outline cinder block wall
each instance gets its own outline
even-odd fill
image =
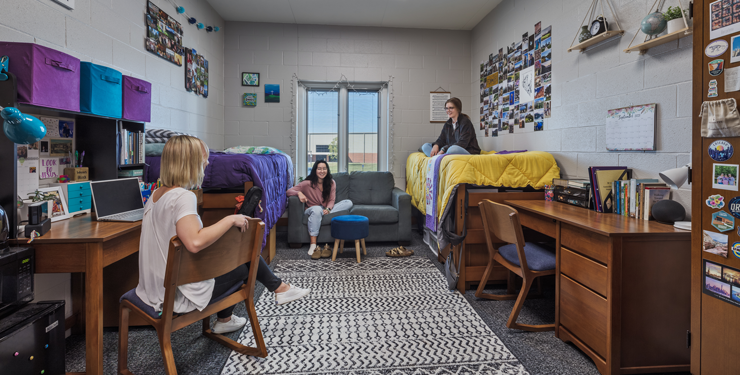
[[[398,187],[405,188],[405,163],[409,154],[417,150],[421,144],[435,140],[443,124],[429,123],[429,92],[442,87],[461,99],[466,104],[471,103],[470,88],[470,31],[462,31],[307,25],[230,22],[226,26],[225,45],[224,81],[225,88],[224,129],[225,147],[237,145],[264,145],[290,150],[291,118],[291,80],[294,74],[300,79],[337,82],[343,74],[349,81],[386,81],[393,76],[394,150],[395,163],[392,171]],[[264,103],[264,83],[281,85],[281,103]],[[261,87],[241,87],[241,72],[260,72]],[[253,108],[243,107],[241,103],[243,93],[258,93],[258,105]]]
[[[211,148],[223,148],[223,50],[224,30],[217,33],[208,33],[188,24],[185,17],[177,14],[173,5],[165,0],[152,0],[155,4],[183,24],[183,46],[194,48],[209,61],[209,95],[207,99],[185,91],[184,80],[184,66],[177,66],[145,50],[146,29],[145,18],[147,0],[75,0],[75,10],[69,10],[49,0],[16,0],[5,2],[0,19],[0,41],[33,42],[65,52],[82,60],[114,68],[125,74],[152,82],[152,121],[146,127],[153,128],[163,128],[186,132],[204,139]],[[209,25],[218,25],[225,29],[223,20],[206,1],[194,0],[177,1],[200,22]]]
[[[552,24],[552,117],[544,120],[544,131],[538,132],[504,134],[494,138],[484,138],[481,130],[477,138],[482,147],[489,150],[520,149],[548,151],[554,155],[565,177],[587,178],[587,167],[598,165],[624,165],[633,169],[637,178],[657,178],[660,171],[685,165],[690,162],[691,136],[691,106],[692,38],[688,37],[662,45],[641,56],[636,53],[624,53],[653,1],[644,0],[626,1],[612,1],[620,26],[627,31],[620,40],[584,53],[567,51],[591,2],[574,0],[508,0],[502,2],[472,30],[471,47],[471,95],[474,99],[469,103],[470,113],[479,113],[479,63],[491,53],[521,39],[523,32],[533,33],[535,22],[542,21],[542,28]],[[657,152],[608,152],[605,146],[605,117],[608,109],[647,103],[658,103],[656,139]],[[690,185],[673,192],[673,199],[679,201],[690,212]],[[611,29],[616,27],[610,12],[605,10]],[[635,42],[642,40],[643,34],[637,36]]]

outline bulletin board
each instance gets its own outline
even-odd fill
[[[655,138],[657,104],[653,103],[608,110],[606,121],[606,148],[610,151],[656,151]]]

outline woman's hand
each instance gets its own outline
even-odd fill
[[[330,213],[330,209],[328,208],[324,208],[323,210],[323,214],[326,215]]]
[[[439,152],[439,146],[435,144],[434,144],[431,151],[430,156],[434,156],[438,154]]]
[[[442,155],[446,152],[442,150],[441,150],[436,154],[438,155]]]
[[[241,232],[244,232],[248,227],[248,221],[249,217],[245,215],[237,214],[233,215],[231,215],[232,222],[232,226],[240,228]]]
[[[307,198],[302,192],[298,192],[298,197],[301,202],[305,203],[307,202]]]

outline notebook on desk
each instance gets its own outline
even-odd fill
[[[114,221],[133,222],[143,220],[144,206],[139,183],[137,178],[124,178],[120,179],[97,181],[92,181],[91,185],[92,199],[98,221]]]

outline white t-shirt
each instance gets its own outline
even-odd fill
[[[165,294],[164,280],[170,239],[176,235],[176,223],[182,218],[189,215],[196,215],[202,229],[203,225],[197,213],[197,197],[191,192],[182,188],[175,188],[162,195],[157,202],[150,198],[146,203],[140,239],[139,256],[139,283],[136,289],[136,294],[141,300],[154,308],[158,312],[162,310]],[[179,286],[174,300],[174,313],[186,313],[196,309],[203,310],[208,304],[211,298],[215,283],[214,279]]]

